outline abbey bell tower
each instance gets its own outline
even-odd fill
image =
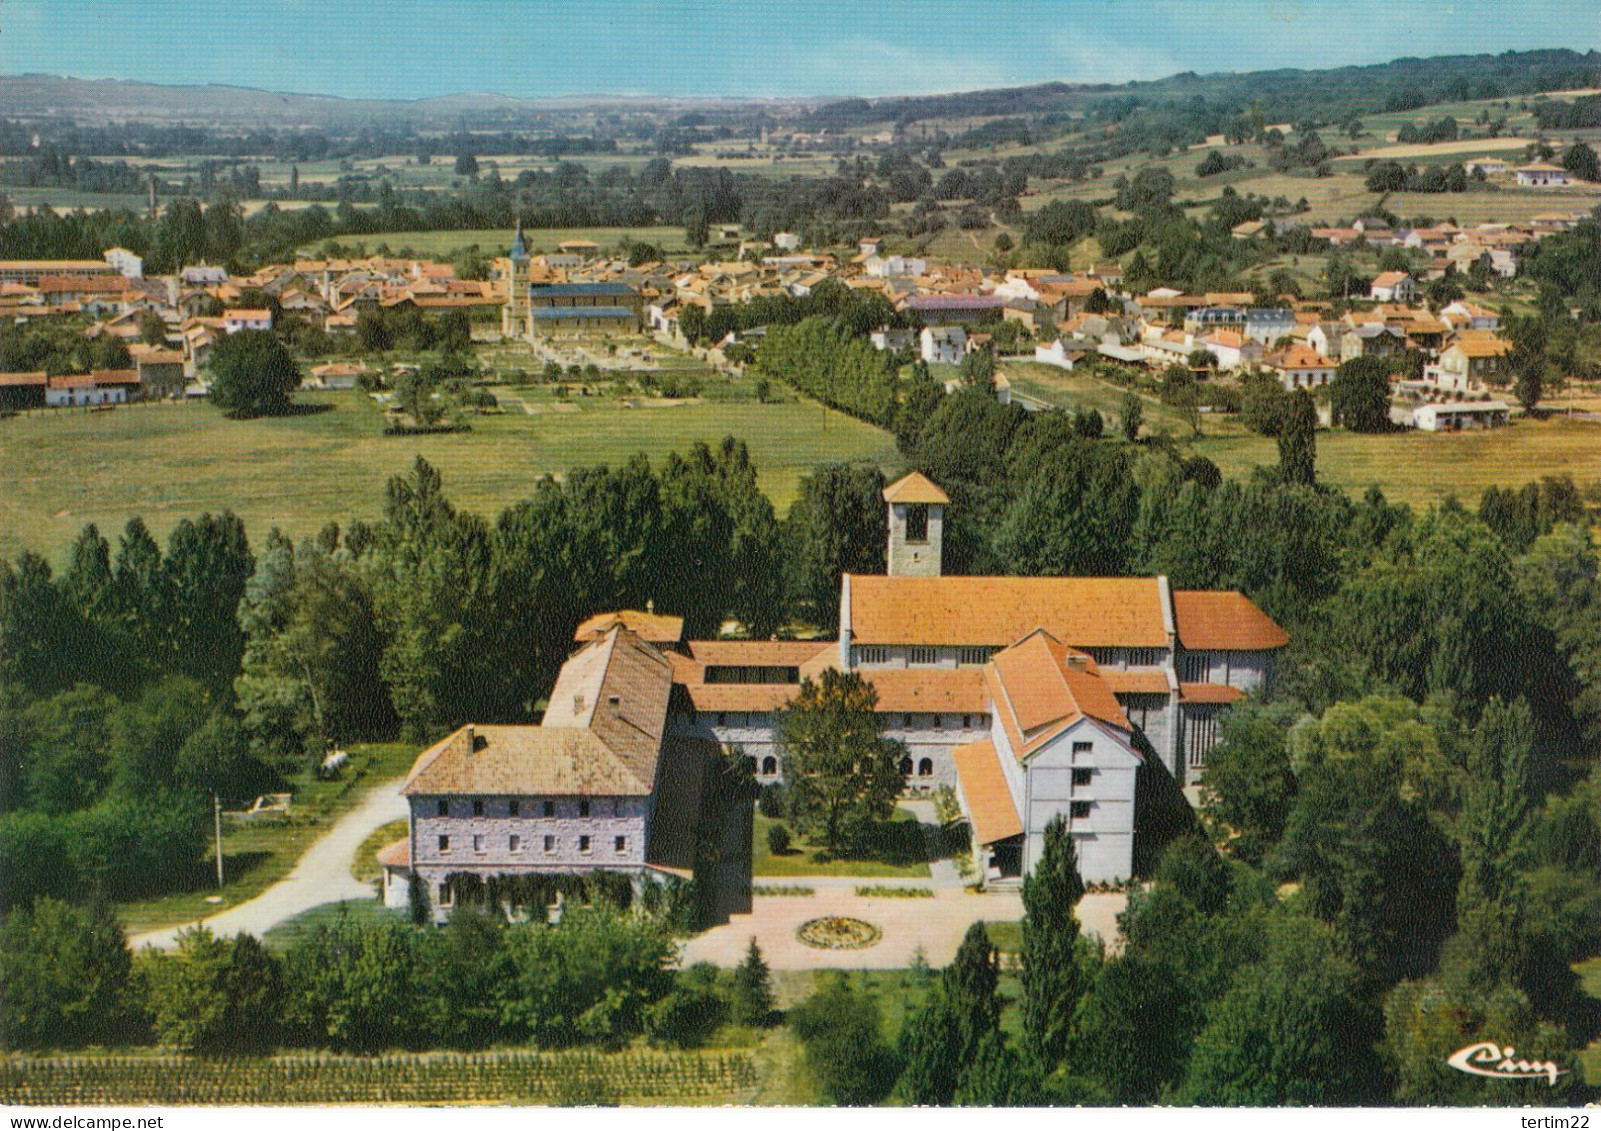
[[[883,496],[889,508],[888,523],[887,572],[889,576],[940,576],[942,564],[943,513],[950,499],[935,483],[919,472],[912,472],[885,489]]]

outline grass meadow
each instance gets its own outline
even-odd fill
[[[206,404],[138,404],[107,411],[37,410],[0,422],[0,473],[9,486],[0,496],[0,557],[33,548],[59,565],[83,524],[94,521],[112,540],[130,516],[140,514],[161,541],[179,519],[230,508],[241,516],[255,545],[274,524],[293,537],[310,536],[326,522],[380,516],[385,482],[423,456],[441,471],[449,497],[460,507],[490,517],[528,495],[537,478],[585,466],[620,463],[640,451],[656,462],[699,441],[715,444],[730,433],[748,443],[764,489],[781,512],[788,509],[803,475],[825,461],[863,459],[893,468],[901,464],[890,434],[808,401],[770,404],[697,402],[627,408],[619,401],[599,398],[560,412],[476,416],[472,433],[384,437],[379,412],[368,396],[352,391],[297,394],[298,403],[322,410],[291,417],[235,421]]]

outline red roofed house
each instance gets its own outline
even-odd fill
[[[1278,376],[1285,389],[1291,391],[1300,388],[1312,388],[1331,382],[1336,374],[1338,365],[1309,345],[1295,344],[1282,351],[1264,357],[1264,365]]]
[[[245,330],[269,330],[273,327],[271,309],[261,308],[228,308],[223,311],[222,325],[225,332],[230,334]]]
[[[137,370],[97,370],[88,374],[51,377],[45,393],[46,405],[58,407],[124,403],[139,390],[140,380]]]

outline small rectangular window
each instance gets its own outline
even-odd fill
[[[626,851],[627,837],[619,835],[615,837],[614,846],[616,853],[622,853]]]
[[[555,837],[551,835],[545,835],[543,838],[543,851],[547,854],[554,852],[555,848]]]
[[[437,815],[441,817],[448,816],[448,802],[445,800],[439,800],[437,804]]]
[[[1087,801],[1073,801],[1071,804],[1071,816],[1075,819],[1083,819],[1089,817],[1092,802]]]
[[[579,839],[579,851],[586,854],[591,851],[591,837],[588,835],[581,835]]]
[[[545,818],[550,818],[555,816],[555,805],[553,801],[547,800],[543,802],[542,813]]]
[[[937,664],[938,660],[938,651],[937,647],[921,646],[914,646],[909,649],[909,661],[910,665],[929,666]]]
[[[887,663],[889,658],[888,648],[884,646],[860,646],[855,649],[857,664],[880,664]]]
[[[1093,743],[1089,741],[1075,741],[1072,745],[1072,753],[1074,756],[1087,755],[1091,753],[1093,749]]]
[[[449,851],[450,845],[450,839],[448,835],[440,834],[437,840],[438,850],[442,852]]]
[[[914,728],[914,716],[910,714],[903,714],[903,729],[910,730]]]
[[[517,853],[521,851],[521,839],[519,835],[515,834],[509,835],[508,847],[510,852]]]
[[[518,817],[520,814],[520,802],[515,799],[508,801],[508,815],[511,817]]]
[[[451,886],[447,883],[440,883],[438,890],[438,902],[441,907],[450,907],[452,903],[452,895]]]
[[[472,847],[474,852],[481,853],[484,851],[484,837],[480,834],[474,834],[472,837]]]
[[[967,646],[959,649],[959,662],[963,665],[982,665],[988,661],[993,651],[992,648]]]
[[[473,816],[483,816],[485,811],[484,806],[484,801],[481,799],[475,799],[472,804]]]
[[[579,817],[590,817],[590,802],[586,799],[581,799],[579,803]]]
[[[1072,772],[1072,784],[1076,787],[1083,787],[1089,785],[1093,776],[1094,770],[1086,768],[1075,768]]]

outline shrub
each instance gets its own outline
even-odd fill
[[[791,836],[788,828],[782,824],[776,824],[769,827],[767,834],[768,846],[771,853],[780,856],[785,855],[791,850]]]
[[[762,786],[758,798],[758,809],[762,816],[775,820],[784,816],[785,790],[783,784],[774,782]]]

